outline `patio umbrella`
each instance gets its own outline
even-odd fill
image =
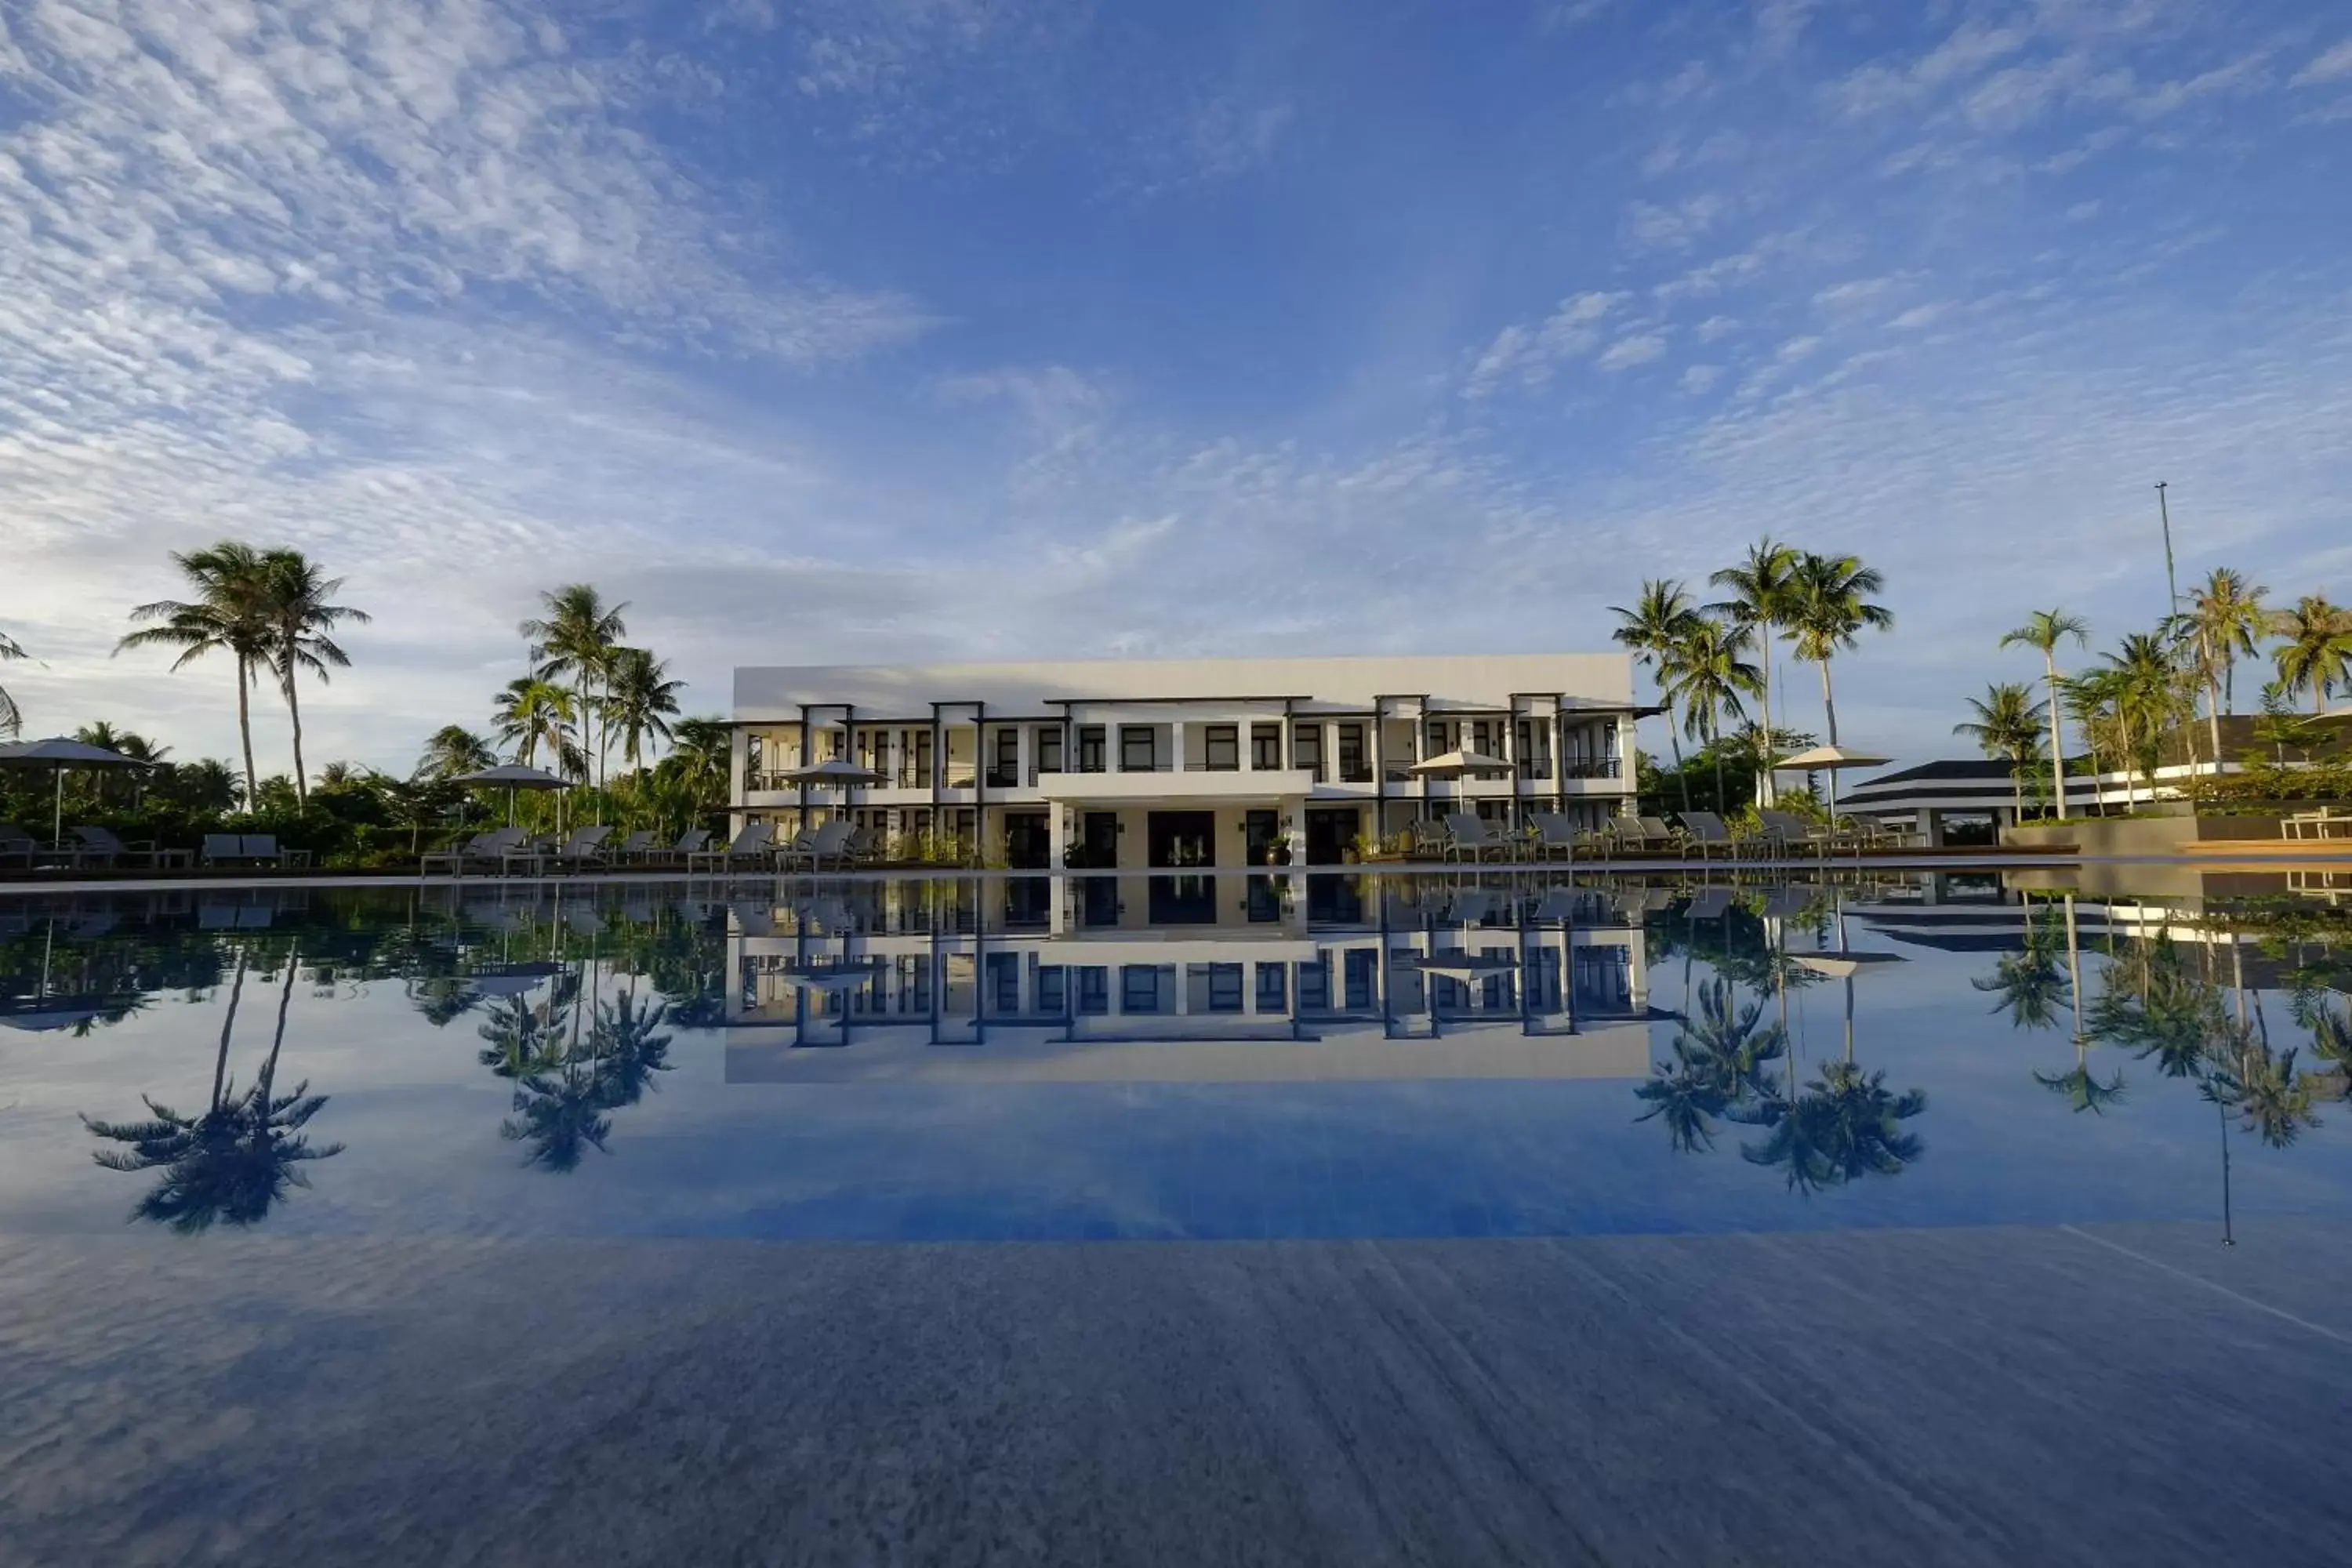
[[[1506,775],[1514,772],[1514,763],[1475,752],[1456,751],[1423,760],[1411,765],[1407,772],[1415,776],[1457,779],[1466,775]]]
[[[1773,763],[1774,771],[1829,772],[1832,774],[1830,807],[1831,816],[1835,817],[1836,807],[1834,773],[1842,770],[1874,768],[1889,764],[1894,760],[1887,756],[1841,744],[1827,744],[1814,747],[1778,760]]]
[[[790,783],[817,784],[832,784],[846,785],[874,784],[882,776],[875,771],[843,757],[836,756],[807,766],[785,771],[782,776]]]
[[[152,766],[139,760],[60,736],[0,746],[0,765],[50,766],[55,773],[52,844],[62,839],[62,780],[65,770],[74,767]]]
[[[574,787],[571,783],[538,769],[519,764],[501,764],[458,776],[453,781],[459,784],[505,787],[508,795],[508,826],[513,824],[515,793],[519,790],[563,791]]]

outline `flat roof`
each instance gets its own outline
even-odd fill
[[[802,705],[851,704],[877,717],[906,718],[927,714],[933,702],[981,702],[1009,715],[1043,715],[1069,701],[1166,701],[1202,698],[1297,700],[1301,711],[1369,710],[1378,696],[1427,697],[1439,709],[1502,709],[1514,694],[1564,694],[1574,705],[1626,710],[1633,705],[1632,658],[1622,653],[1042,661],[972,664],[739,667],[734,673],[734,711],[739,721],[781,721],[797,719]]]

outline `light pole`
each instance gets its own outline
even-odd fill
[[[2171,613],[2178,614],[2179,599],[2173,546],[2170,534],[2167,497],[2168,482],[2159,480],[2155,487],[2158,496],[2168,574],[2168,606]]]

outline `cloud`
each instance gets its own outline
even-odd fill
[[[1626,232],[1634,243],[1645,248],[1687,248],[1727,215],[1730,204],[1720,195],[1704,192],[1668,207],[1644,201],[1634,202],[1626,219]]]
[[[1687,394],[1697,395],[1709,391],[1718,383],[1723,374],[1722,366],[1711,364],[1695,364],[1686,368],[1678,383],[1680,390]]]
[[[1589,352],[1600,344],[1602,325],[1629,298],[1622,292],[1589,291],[1567,297],[1551,314],[1538,323],[1516,323],[1504,327],[1473,363],[1463,386],[1463,395],[1475,399],[1487,396],[1507,383],[1531,387],[1548,381],[1561,363]]]
[[[2352,39],[2347,39],[2322,53],[2292,78],[2289,86],[2296,88],[2306,88],[2352,79]]]
[[[1662,333],[1646,332],[1622,338],[1611,345],[1596,361],[1596,367],[1604,372],[1617,372],[1652,362],[1663,356],[1666,351],[1666,340]]]

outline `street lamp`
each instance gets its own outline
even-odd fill
[[[2167,500],[2168,482],[2159,480],[2155,487],[2158,496],[2166,557],[2170,611],[2175,614],[2179,610],[2174,552],[2169,528],[2168,507]]]

